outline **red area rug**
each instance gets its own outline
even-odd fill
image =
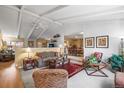
[[[69,77],[69,78],[81,71],[83,70],[83,69],[82,65],[77,64],[73,63],[67,63],[65,64],[63,65],[65,66],[61,66],[61,65],[58,67],[56,68],[66,69],[68,71]]]

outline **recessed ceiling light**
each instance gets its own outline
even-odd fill
[[[85,32],[80,32],[80,34],[83,34]]]

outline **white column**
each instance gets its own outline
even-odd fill
[[[57,38],[56,47],[61,47],[59,46],[64,47],[64,35],[61,35],[61,36]]]

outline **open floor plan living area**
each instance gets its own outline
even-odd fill
[[[124,88],[124,5],[0,5],[0,88]]]

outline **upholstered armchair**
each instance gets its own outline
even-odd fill
[[[32,74],[35,85],[36,88],[66,88],[67,87],[68,73],[66,70],[62,69],[36,69],[35,71],[34,69],[33,76]]]
[[[113,54],[115,55],[111,55],[113,56],[109,58],[109,62],[110,62],[113,70],[116,71],[123,71],[124,64],[124,60],[122,56],[117,55]]]
[[[115,87],[118,88],[124,88],[124,72],[116,72],[115,75]]]

